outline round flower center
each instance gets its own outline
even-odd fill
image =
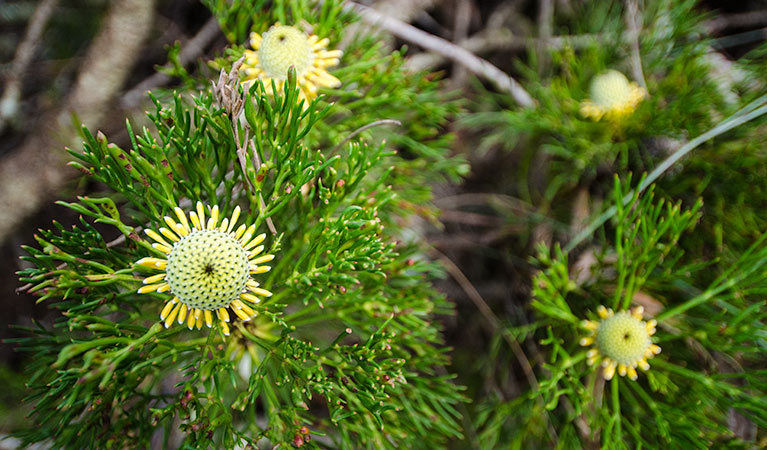
[[[650,336],[644,322],[634,317],[628,311],[622,311],[602,321],[596,332],[596,344],[600,353],[620,364],[631,365],[644,358],[646,351],[651,344]]]
[[[606,108],[610,108],[622,105],[630,101],[632,93],[630,83],[626,76],[619,72],[614,70],[610,70],[595,77],[592,82],[590,88],[590,99],[595,103]]]
[[[274,26],[264,34],[258,52],[258,56],[261,67],[268,77],[285,80],[290,66],[294,66],[298,77],[304,75],[314,62],[314,55],[307,36],[301,31],[291,26]]]
[[[230,235],[217,230],[198,230],[189,234],[176,243],[167,258],[166,279],[172,293],[183,303],[190,307],[206,310],[215,310],[227,306],[243,292],[249,276],[248,255],[240,243]]]

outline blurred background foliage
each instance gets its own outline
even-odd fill
[[[371,70],[371,90],[339,98],[336,113],[315,129],[317,141],[333,147],[345,137],[333,131],[341,121],[349,131],[367,123],[354,115],[353,102],[371,102],[385,111],[401,101],[413,109],[400,128],[384,126],[369,130],[374,137],[392,140],[409,161],[396,176],[435,181],[436,198],[429,204],[427,191],[406,196],[423,200],[401,208],[442,210],[439,221],[399,224],[416,231],[410,237],[444,265],[447,277],[437,285],[456,304],[456,315],[442,317],[452,360],[451,368],[472,402],[461,407],[464,440],[454,442],[454,448],[527,448],[531,445],[579,448],[593,444],[581,438],[567,411],[543,412],[540,405],[525,398],[531,386],[530,367],[540,376],[556,340],[542,324],[541,313],[530,308],[538,270],[558,266],[596,296],[610,273],[616,233],[614,220],[569,254],[565,263],[553,253],[549,261],[536,248],[566,244],[613,202],[616,173],[627,183],[627,174],[648,172],[684,144],[759,97],[767,88],[767,4],[764,0],[725,1],[470,0],[383,0],[363,3],[447,41],[460,44],[514,77],[535,101],[535,108],[523,107],[485,78],[475,78],[460,64],[420,49],[417,42],[392,37],[384,31],[353,44],[330,39],[363,52],[383,47],[399,50],[380,59],[377,67],[402,66],[416,71],[392,85],[376,85],[375,70]],[[678,269],[650,279],[640,300],[649,310],[681,292],[694,296],[737,263],[767,229],[767,153],[763,139],[767,125],[762,117],[705,143],[666,172],[655,185],[654,196],[692,209],[702,199],[697,224],[679,237]],[[29,63],[23,69],[20,98],[0,129],[0,166],[35,136],[53,134],[51,153],[72,144],[45,120],[60,111],[83,69],[84,57],[107,21],[114,2],[100,0],[43,2],[12,0],[0,3],[0,74],[6,83],[13,72],[14,57],[41,3],[53,4]],[[116,95],[102,100],[113,112],[89,125],[102,130],[122,147],[129,142],[122,117],[144,124],[145,89],[199,87],[198,80],[231,63],[239,49],[224,50],[230,41],[243,43],[248,30],[236,27],[219,29],[204,1],[164,0],[151,3],[152,24]],[[4,338],[15,336],[6,324],[53,320],[51,313],[26,294],[18,293],[15,271],[25,268],[19,246],[32,241],[33,229],[48,227],[53,216],[68,227],[77,216],[54,204],[51,196],[41,209],[2,238],[0,281],[0,328]],[[617,126],[583,118],[578,112],[593,76],[609,68],[620,70],[636,81],[643,80],[650,94],[633,115]],[[0,399],[0,430],[7,434],[24,422],[23,357],[6,344],[0,352],[0,379],[9,387]],[[712,433],[695,442],[734,447],[763,445],[766,429],[722,405],[712,405],[731,419],[724,423],[704,423]],[[428,84],[430,77],[445,78],[441,91],[418,89],[429,99],[397,97],[396,86]],[[56,196],[69,198],[102,190],[103,185],[75,180],[62,185]],[[689,318],[690,331],[702,339],[719,333],[709,315]],[[429,147],[450,147],[453,158],[436,167],[429,158]],[[740,360],[736,353],[735,361],[763,370],[764,358],[758,354]],[[706,342],[716,356],[733,350],[715,338]],[[436,98],[445,100],[437,114],[422,110]],[[350,53],[338,71],[367,58]],[[691,397],[710,398],[710,393],[693,384]],[[627,20],[639,22],[638,38],[632,39]],[[556,424],[557,438],[553,441],[546,420]],[[437,136],[424,133],[436,125],[445,131]],[[679,409],[693,411],[701,405],[691,401]],[[248,14],[248,9],[231,8],[231,15]],[[435,117],[446,119],[424,125],[423,119]],[[756,298],[753,318],[762,318]],[[696,434],[681,427],[678,435]],[[256,8],[270,2],[253,2]]]

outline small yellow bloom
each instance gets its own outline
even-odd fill
[[[637,380],[637,367],[645,371],[650,368],[648,360],[661,352],[661,348],[652,342],[651,336],[656,332],[656,320],[643,321],[643,308],[640,306],[628,311],[615,312],[600,305],[597,311],[602,320],[598,321],[584,320],[581,325],[590,333],[579,341],[581,346],[595,346],[587,352],[587,360],[589,365],[593,365],[601,361],[602,373],[606,380],[610,380],[617,371],[620,376],[628,375],[631,380]]]
[[[326,50],[329,39],[320,39],[315,35],[308,36],[303,32],[292,26],[276,24],[261,36],[256,32],[251,33],[250,42],[253,50],[245,50],[246,59],[242,67],[245,77],[244,85],[248,87],[256,80],[261,79],[268,94],[272,94],[272,80],[274,80],[277,90],[282,90],[288,74],[288,69],[292,66],[296,69],[297,84],[299,88],[299,98],[310,101],[316,97],[318,87],[338,87],[342,83],[325,69],[339,64],[342,50]]]
[[[630,81],[620,72],[613,70],[609,70],[593,78],[590,88],[590,99],[582,102],[579,110],[583,116],[599,120],[604,117],[608,120],[615,120],[620,119],[633,113],[646,94],[645,90],[636,83]]]
[[[259,302],[261,297],[271,297],[271,292],[262,288],[251,276],[269,271],[270,267],[261,264],[274,260],[274,255],[263,254],[265,234],[254,236],[255,225],[234,228],[241,212],[238,205],[230,218],[224,218],[219,224],[219,209],[217,205],[209,209],[210,217],[206,220],[206,212],[202,202],[197,202],[196,211],[189,212],[189,218],[178,206],[174,210],[177,219],[167,216],[163,218],[168,228],[161,227],[156,231],[147,228],[145,232],[154,242],[152,246],[164,258],[152,257],[142,258],[135,264],[161,272],[145,278],[138,294],[168,292],[172,297],[166,303],[160,315],[167,329],[176,319],[179,324],[186,322],[189,329],[201,329],[203,324],[210,328],[214,321],[214,312],[225,335],[229,335],[229,309],[242,320],[248,321],[256,315],[251,305]]]

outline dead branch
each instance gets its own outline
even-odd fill
[[[66,154],[60,150],[64,145],[78,146],[77,132],[70,124],[71,113],[76,111],[81,121],[90,127],[97,127],[108,107],[110,101],[122,86],[139,54],[145,38],[148,34],[154,13],[154,0],[122,0],[113,2],[101,29],[88,49],[74,87],[62,109],[45,115],[40,121],[39,132],[32,135],[22,146],[0,161],[0,209],[5,212],[0,216],[0,236],[4,238],[27,217],[45,204],[74,173],[64,168]]]
[[[17,48],[7,77],[4,91],[0,103],[0,134],[2,133],[7,123],[15,117],[18,112],[23,78],[24,73],[30,64],[40,42],[43,31],[57,5],[58,0],[43,0],[38,5],[30,20],[24,36]]]
[[[527,107],[535,107],[535,102],[526,90],[511,77],[489,62],[458,46],[448,41],[423,31],[406,23],[382,14],[377,11],[359,4],[348,2],[346,8],[355,10],[365,22],[374,26],[379,26],[397,37],[417,45],[425,49],[439,54],[453,61],[461,64],[472,72],[485,78],[493,83],[501,90],[508,93],[521,105]]]
[[[184,44],[183,44],[178,56],[179,62],[183,65],[188,65],[202,55],[213,40],[221,34],[218,22],[215,18],[211,18],[197,33],[194,37]],[[121,107],[124,109],[131,109],[137,107],[142,99],[146,97],[146,92],[154,88],[168,84],[172,78],[164,73],[156,72],[139,83],[126,93],[121,100]]]

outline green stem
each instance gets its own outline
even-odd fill
[[[612,406],[613,408],[613,418],[618,438],[620,439],[622,435],[621,426],[620,400],[619,391],[619,387],[620,377],[613,377],[611,381]]]

